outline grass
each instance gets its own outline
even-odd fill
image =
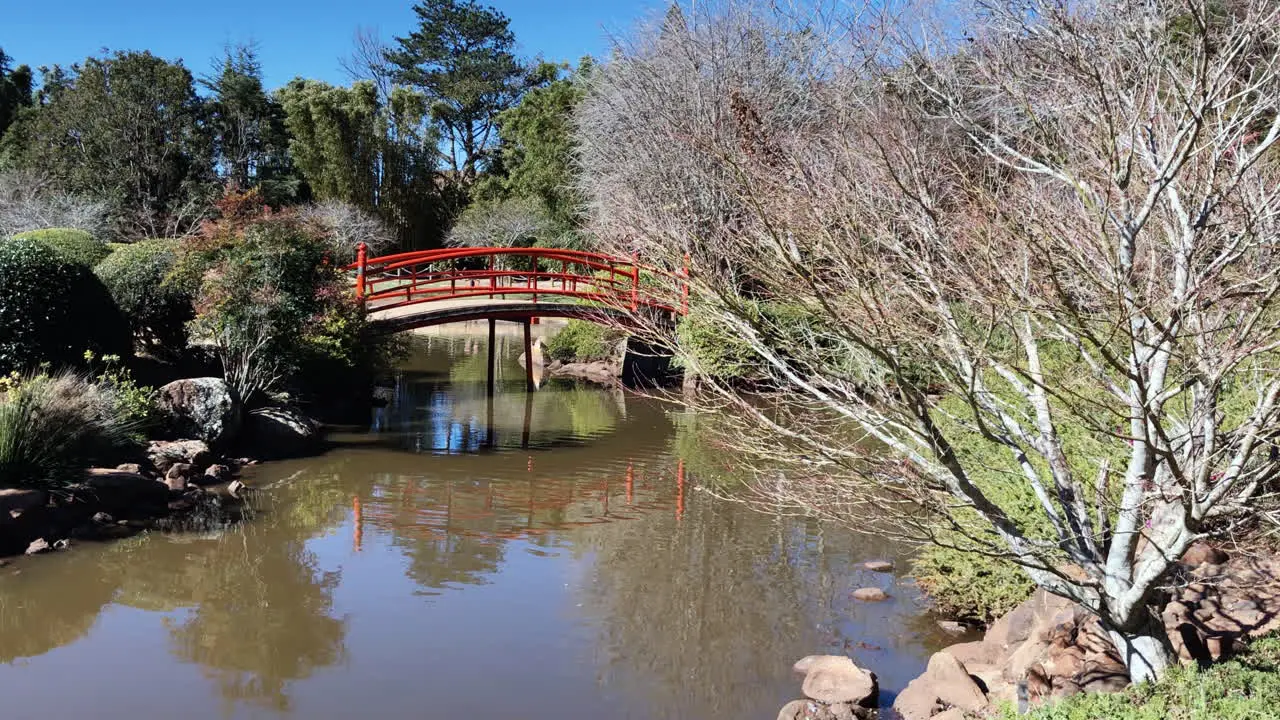
[[[81,480],[85,469],[95,460],[106,459],[136,441],[136,422],[107,387],[95,384],[75,373],[61,373],[56,375],[10,376],[3,379],[4,390],[0,395],[0,487],[56,488]]]

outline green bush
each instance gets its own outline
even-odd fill
[[[1274,636],[1255,641],[1244,654],[1232,660],[1200,670],[1195,667],[1174,667],[1158,681],[1134,686],[1122,693],[1110,694],[1093,693],[1076,695],[1018,716],[1009,706],[1002,710],[1000,718],[1027,720],[1258,720],[1280,717],[1280,639]]]
[[[135,338],[160,354],[173,354],[186,348],[186,324],[195,316],[190,294],[177,283],[167,281],[175,266],[179,242],[163,240],[147,240],[118,248],[95,268],[95,272],[105,285],[118,306],[128,319]]]
[[[197,315],[189,327],[194,335],[215,345],[226,379],[249,406],[283,393],[332,394],[337,386],[353,386],[352,374],[378,365],[394,345],[372,335],[360,304],[355,301],[347,274],[330,259],[330,239],[289,212],[206,227],[208,235],[186,245],[175,276],[198,280]]]
[[[82,364],[86,349],[101,354],[126,355],[130,349],[128,324],[115,305],[108,291],[88,267],[66,260],[44,244],[27,238],[15,238],[0,244],[0,373],[30,369],[42,364],[60,367]]]
[[[548,341],[548,351],[552,359],[564,362],[584,362],[611,359],[617,345],[625,335],[620,330],[585,321],[570,320],[563,329]]]
[[[59,487],[82,479],[84,470],[94,462],[115,460],[119,451],[135,442],[138,425],[123,409],[120,398],[112,389],[92,383],[82,376],[70,372],[53,375],[20,376],[14,373],[3,380],[4,390],[0,394],[0,487]]]
[[[96,239],[87,231],[71,228],[52,228],[29,231],[13,236],[17,238],[32,240],[45,244],[66,260],[92,268],[109,255],[111,251],[107,244]]]

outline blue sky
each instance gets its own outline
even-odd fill
[[[415,24],[411,0],[123,0],[13,0],[0,15],[0,47],[19,64],[39,65],[70,64],[102,50],[148,49],[167,59],[179,59],[198,76],[206,73],[227,43],[257,42],[267,87],[278,87],[297,75],[344,83],[348,81],[338,61],[350,53],[353,35],[358,26],[375,27],[386,40],[408,33]],[[608,47],[608,34],[625,32],[635,21],[667,6],[664,0],[481,0],[502,10],[511,19],[522,56],[574,61],[585,54],[601,55]]]

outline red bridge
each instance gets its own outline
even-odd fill
[[[371,258],[367,257],[367,248],[361,243],[354,265],[356,295],[364,302],[374,324],[385,332],[396,332],[440,324],[483,319],[527,322],[537,317],[562,317],[633,326],[642,314],[670,318],[687,313],[688,291],[687,268],[672,272],[644,266],[636,260],[583,251],[540,248],[449,248],[401,253]]]

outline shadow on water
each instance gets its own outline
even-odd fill
[[[503,346],[491,420],[484,379],[485,346],[476,340],[435,338],[398,373],[393,398],[371,432],[338,436],[335,449],[322,457],[261,465],[247,479],[259,488],[251,521],[218,533],[148,536],[18,563],[0,573],[0,694],[6,698],[6,717],[170,717],[178,707],[185,718],[278,717],[696,718],[700,720],[771,718],[799,689],[788,668],[797,657],[818,652],[847,653],[879,674],[888,697],[922,669],[929,653],[947,641],[920,609],[911,585],[858,567],[869,558],[897,559],[896,549],[801,518],[765,516],[697,490],[696,467],[732,464],[712,451],[694,460],[697,438],[661,404],[592,387],[550,382],[528,397],[514,342]],[[890,590],[891,602],[861,606],[848,597],[853,588],[874,584]],[[69,672],[85,692],[58,692]],[[123,651],[129,671],[115,670]]]

